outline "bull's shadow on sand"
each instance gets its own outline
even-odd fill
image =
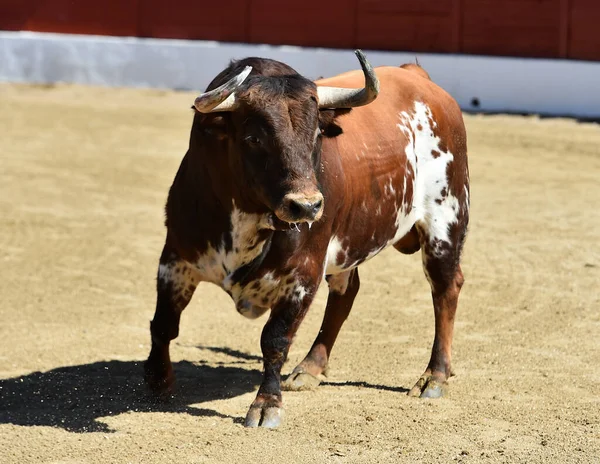
[[[147,412],[171,412],[184,413],[196,416],[211,416],[230,419],[236,422],[242,422],[243,418],[231,417],[210,409],[203,409],[199,403],[235,397],[255,390],[263,377],[259,370],[243,365],[249,362],[242,357],[229,363],[211,364],[193,363],[182,361],[173,365],[177,378],[175,393],[167,402],[158,402],[149,395],[143,380],[143,361],[104,361],[55,369],[45,372],[36,372],[18,377],[0,380],[0,424],[12,424],[26,426],[54,426],[76,433],[113,431],[98,418],[115,416],[128,411]]]
[[[183,361],[173,364],[177,379],[174,395],[166,401],[158,402],[150,396],[143,381],[143,361],[103,361],[87,364],[58,368],[45,372],[36,372],[22,376],[0,380],[0,424],[11,424],[23,426],[53,426],[77,433],[114,431],[99,419],[128,412],[172,412],[199,416],[229,419],[236,423],[243,423],[244,417],[232,417],[198,405],[205,402],[236,397],[256,390],[262,379],[262,372],[256,368],[262,357],[222,347],[198,346],[198,349],[226,355],[232,359],[228,362],[208,363],[194,363]],[[357,387],[406,393],[406,388],[372,384],[362,381],[326,382],[322,384],[337,387]]]

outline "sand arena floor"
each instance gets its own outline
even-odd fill
[[[454,369],[448,396],[441,400],[418,400],[405,395],[427,364],[433,333],[433,310],[418,254],[406,257],[391,249],[361,267],[361,292],[334,349],[328,381],[314,392],[284,393],[286,420],[281,430],[246,430],[241,424],[261,377],[259,337],[265,318],[249,321],[238,315],[225,292],[203,283],[183,316],[180,337],[173,343],[172,354],[179,383],[176,397],[169,405],[153,406],[144,400],[141,364],[149,352],[149,322],[154,312],[156,267],[164,236],[163,209],[166,194],[187,145],[194,94],[143,90],[106,89],[63,85],[51,87],[2,84],[0,96],[0,463],[281,463],[478,462],[569,463],[598,462],[600,449],[600,126],[566,120],[500,116],[467,116],[472,187],[472,220],[464,255],[465,284],[459,304],[454,343]],[[321,322],[326,294],[324,286],[299,332],[284,371],[287,375],[309,348]]]

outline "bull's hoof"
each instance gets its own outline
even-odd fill
[[[165,368],[162,364],[157,368],[155,364],[148,361],[144,365],[144,370],[145,372],[144,379],[151,395],[158,400],[167,400],[171,395],[175,381],[175,377],[171,367]]]
[[[251,406],[246,416],[244,425],[247,427],[254,427],[275,428],[281,425],[283,418],[283,410],[281,400],[272,395],[267,395],[265,398],[259,395]]]
[[[298,365],[282,384],[282,389],[289,391],[299,391],[314,390],[321,382],[324,378],[324,375],[314,376],[306,371]]]
[[[416,383],[409,392],[408,395],[412,397],[429,398],[440,398],[445,395],[447,387],[447,381],[430,374],[424,374]]]

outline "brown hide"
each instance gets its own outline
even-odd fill
[[[360,261],[368,251],[374,250],[391,238],[396,210],[394,201],[383,201],[385,185],[391,178],[396,190],[397,202],[408,207],[412,204],[413,186],[411,182],[407,182],[407,189],[403,192],[403,180],[406,173],[413,181],[417,173],[409,172],[405,152],[408,141],[396,124],[401,122],[397,116],[402,112],[412,112],[415,101],[423,101],[430,107],[435,123],[434,134],[440,138],[443,149],[451,152],[454,156],[454,161],[448,164],[447,173],[450,191],[462,204],[465,200],[464,185],[468,183],[466,136],[460,108],[452,97],[424,76],[419,70],[396,67],[378,67],[376,71],[381,83],[380,96],[370,105],[353,109],[349,114],[339,117],[337,121],[343,130],[342,135],[324,142],[322,157],[326,188],[330,192],[325,197],[325,215],[333,224],[333,234],[348,241],[343,245],[351,251],[346,263]],[[364,79],[360,71],[353,71],[331,78],[318,80],[317,85],[356,87],[363,85]],[[414,251],[415,229],[402,242]],[[381,215],[373,214],[380,207]]]

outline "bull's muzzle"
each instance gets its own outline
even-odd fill
[[[281,220],[289,223],[314,222],[319,220],[322,215],[323,211],[324,200],[323,195],[319,192],[307,195],[299,193],[292,193],[285,195],[280,208],[275,211],[276,216]]]

